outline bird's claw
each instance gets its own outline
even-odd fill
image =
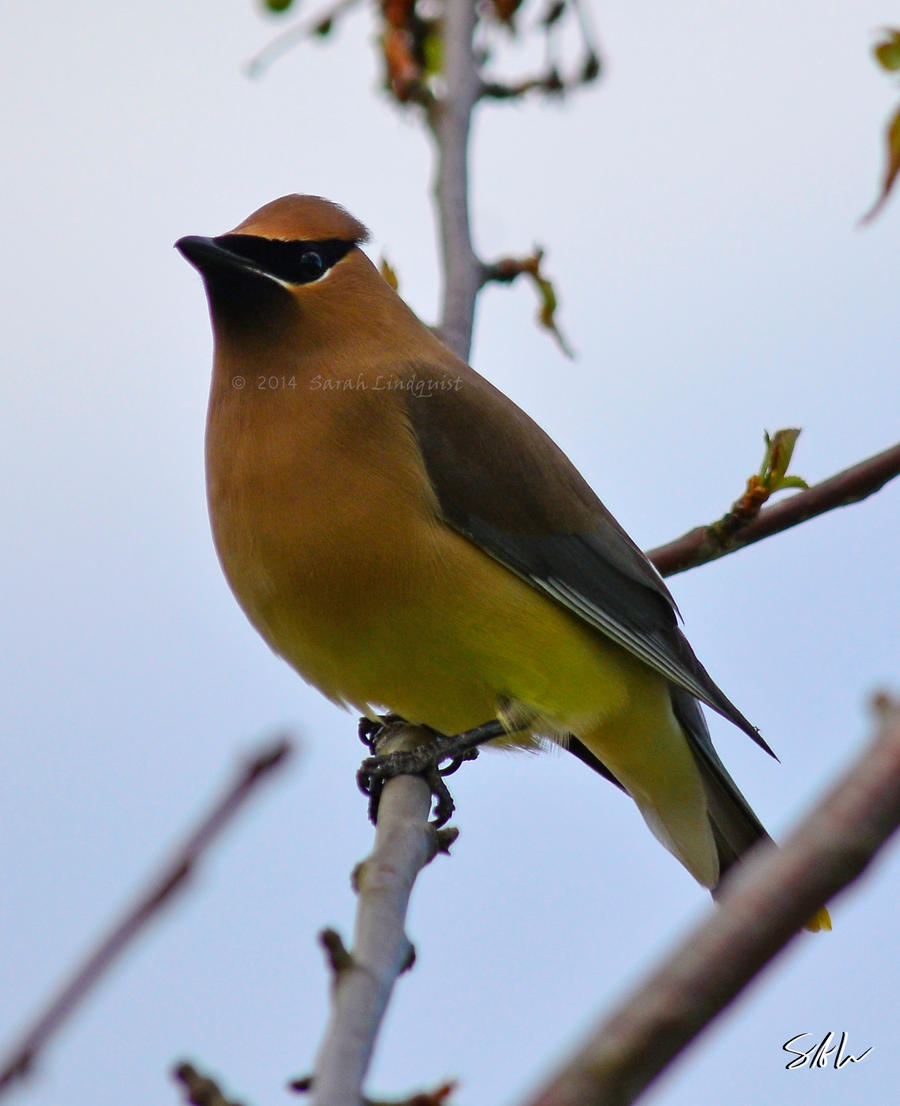
[[[372,718],[365,716],[360,717],[358,724],[358,736],[361,742],[369,749],[372,754],[376,756],[376,744],[390,726],[404,720],[398,715],[389,713]]]
[[[471,729],[449,737],[432,730],[433,739],[408,751],[399,751],[380,755],[376,752],[386,730],[393,724],[403,722],[396,715],[388,715],[376,722],[365,718],[360,720],[359,736],[375,755],[366,759],[358,772],[357,779],[360,789],[369,796],[369,816],[374,824],[377,820],[378,804],[383,787],[389,778],[405,774],[418,775],[428,783],[435,799],[435,829],[443,826],[453,813],[454,804],[443,778],[455,772],[464,761],[476,759],[481,744],[503,736],[506,731],[502,721],[493,720]],[[449,761],[447,767],[441,768],[444,761]]]
[[[369,798],[369,816],[373,823],[377,821],[377,811],[382,790],[388,780],[400,775],[414,775],[422,777],[430,788],[435,801],[433,827],[438,828],[446,824],[454,811],[454,803],[443,777],[456,771],[464,760],[476,759],[478,749],[470,749],[461,754],[446,751],[445,746],[451,739],[438,735],[433,741],[408,751],[397,751],[365,758],[357,775],[357,781],[360,788]],[[441,769],[441,763],[449,758],[451,763],[445,768]]]

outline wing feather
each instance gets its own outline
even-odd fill
[[[532,419],[484,379],[461,362],[451,367],[460,386],[423,395],[405,394],[406,411],[444,520],[512,571],[660,673],[675,686],[702,701],[734,723],[771,755],[771,750],[752,725],[715,684],[680,631],[676,604],[658,572],[598,499],[570,461]],[[420,370],[420,376],[448,375],[445,366]]]

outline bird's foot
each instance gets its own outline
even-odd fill
[[[376,823],[378,806],[383,787],[388,780],[400,775],[419,775],[429,784],[435,801],[433,825],[438,829],[448,821],[454,811],[454,803],[443,778],[457,770],[463,761],[477,758],[479,745],[503,735],[506,731],[501,721],[492,721],[453,736],[445,736],[424,726],[414,727],[434,735],[429,740],[412,748],[381,754],[377,752],[391,736],[393,727],[409,725],[395,716],[389,715],[376,722],[364,718],[360,720],[359,735],[374,754],[364,760],[357,775],[357,782],[363,793],[369,795],[369,815],[372,822]]]
[[[360,717],[358,724],[358,736],[360,740],[369,750],[373,756],[377,755],[377,746],[385,741],[392,726],[407,725],[404,719],[399,715],[391,713],[387,713],[373,718],[366,716]],[[424,730],[428,727],[419,727]]]

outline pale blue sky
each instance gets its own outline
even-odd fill
[[[228,593],[214,557],[205,514],[201,445],[211,346],[201,282],[171,247],[181,234],[219,234],[275,195],[304,190],[339,200],[374,230],[373,257],[385,249],[413,306],[430,320],[438,300],[427,144],[412,116],[400,116],[377,92],[368,15],[350,19],[330,45],[297,50],[256,83],[241,67],[278,28],[247,0],[140,6],[96,2],[73,6],[7,5],[2,50],[5,237],[1,506],[12,536],[0,552],[5,651],[0,671],[3,752],[0,786],[0,1042],[6,1042],[228,776],[238,753],[284,724],[303,734],[303,757],[234,827],[178,908],[159,921],[59,1038],[15,1101],[34,1106],[174,1103],[166,1068],[186,1055],[222,1075],[234,1096],[260,1106],[289,1101],[282,1081],[308,1068],[324,1021],[327,983],[314,933],[325,924],[351,929],[350,870],[371,839],[353,776],[360,754],[354,719],[329,706],[262,645]],[[896,4],[880,2],[731,5],[696,3],[595,6],[607,70],[600,84],[560,107],[527,103],[486,110],[474,137],[473,224],[485,257],[543,246],[562,301],[559,321],[580,356],[571,364],[534,327],[531,289],[490,290],[480,302],[474,365],[543,422],[638,541],[652,546],[724,511],[760,459],[763,428],[803,426],[795,467],[813,481],[897,440],[897,202],[865,233],[855,227],[881,176],[881,129],[896,95],[867,55],[873,28],[900,20]],[[385,1097],[458,1075],[460,1104],[511,1102],[709,906],[706,897],[653,839],[630,804],[570,758],[493,754],[453,778],[461,840],[420,879],[409,925],[418,965],[399,985],[368,1089]],[[782,834],[855,753],[869,728],[865,699],[900,673],[896,587],[900,486],[672,583],[693,644],[715,677],[781,756],[778,766],[720,719],[711,722],[723,758],[773,833]],[[652,1104],[887,1102],[896,1091],[898,853],[895,845],[835,911],[833,935],[803,938],[646,1100]],[[842,1072],[785,1072],[781,1044],[795,1033],[834,1030],[874,1053]]]

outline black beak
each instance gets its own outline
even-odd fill
[[[212,275],[223,270],[240,270],[265,275],[247,259],[217,243],[215,239],[201,236],[186,236],[175,242],[175,248],[202,274]]]
[[[265,271],[254,258],[245,256],[230,248],[220,239],[198,236],[186,236],[176,242],[175,247],[200,274],[204,282],[214,318],[220,321],[227,319],[235,325],[243,320],[251,325],[258,325],[260,313],[294,302],[278,278]]]

